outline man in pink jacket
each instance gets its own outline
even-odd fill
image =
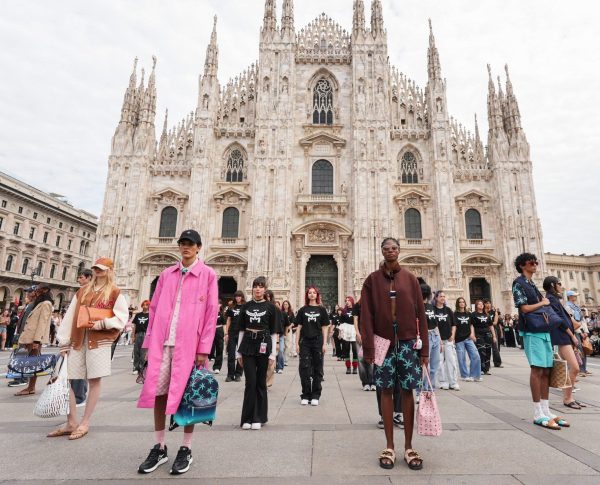
[[[154,408],[155,435],[157,443],[151,450],[147,458],[138,468],[138,473],[151,473],[168,460],[165,438],[166,414],[172,415],[176,413],[184,392],[189,377],[194,367],[205,365],[214,338],[218,311],[218,293],[217,278],[213,269],[207,266],[197,257],[202,245],[200,235],[194,230],[185,230],[177,241],[183,261],[166,269],[161,273],[151,302],[148,328],[143,345],[148,351],[147,356],[148,364],[145,382],[138,403],[139,408]],[[184,439],[169,473],[180,474],[187,472],[192,462],[191,446],[194,425],[184,426]]]

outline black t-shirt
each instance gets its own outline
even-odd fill
[[[256,302],[252,300],[243,305],[240,310],[239,323],[239,329],[242,330],[251,329],[255,330],[266,331],[271,334],[277,333],[278,317],[280,311],[271,303],[267,301]]]
[[[358,327],[360,332],[360,304],[356,302],[353,308],[353,315],[357,317],[358,317]]]
[[[148,327],[149,319],[149,313],[139,312],[133,319],[132,323],[135,327],[135,333],[146,333]]]
[[[454,324],[453,317],[453,312],[449,307],[445,306],[441,308],[434,307],[434,318],[436,319],[440,334],[440,338],[443,340],[448,340],[451,336],[451,328]]]
[[[438,323],[436,317],[435,319],[435,314],[433,306],[430,304],[426,304],[424,305],[425,309],[425,312],[427,320],[428,328],[428,330],[432,330],[436,328],[437,328]]]
[[[454,324],[456,327],[455,338],[455,342],[460,342],[466,340],[470,337],[471,333],[471,323],[470,314],[467,312],[454,312]]]
[[[235,305],[227,309],[226,313],[226,317],[231,318],[231,321],[228,333],[234,335],[239,332],[239,325],[240,311],[243,305]]]
[[[296,316],[296,320],[299,326],[302,326],[301,334],[301,338],[315,338],[322,334],[322,327],[329,326],[329,317],[325,308],[321,306],[310,306],[306,305],[299,309]]]
[[[345,308],[343,313],[342,314],[341,319],[341,323],[347,323],[353,325],[354,323],[353,317],[354,313],[354,308]]]
[[[489,327],[492,325],[492,318],[484,313],[475,312],[471,314],[471,322],[474,327],[476,333],[483,334],[481,333],[486,333],[490,331]]]

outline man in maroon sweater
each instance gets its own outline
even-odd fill
[[[399,244],[395,238],[385,238],[381,245],[384,261],[378,270],[370,274],[364,282],[361,294],[361,332],[364,361],[374,362],[375,354],[374,335],[390,340],[390,345],[382,366],[375,366],[375,384],[382,389],[382,414],[387,444],[387,448],[381,452],[379,460],[381,468],[392,469],[395,463],[393,409],[393,399],[394,387],[401,387],[402,397],[402,406],[405,424],[405,449],[404,458],[409,468],[417,470],[422,468],[423,460],[412,447],[415,408],[412,390],[418,387],[422,377],[422,367],[428,365],[429,349],[427,323],[420,286],[415,276],[405,269],[401,268],[398,262]]]

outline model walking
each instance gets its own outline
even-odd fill
[[[310,404],[314,406],[318,405],[322,390],[323,370],[323,361],[329,328],[329,318],[326,310],[321,304],[321,295],[316,287],[310,285],[305,292],[305,305],[298,310],[295,321],[298,325],[298,335],[299,343],[297,352],[300,356],[299,373],[302,387],[301,400],[302,405]]]

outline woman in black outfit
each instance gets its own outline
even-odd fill
[[[266,278],[261,276],[254,280],[252,290],[252,299],[241,308],[239,323],[240,327],[239,338],[239,343],[236,356],[243,368],[245,376],[245,388],[241,419],[241,427],[245,430],[249,429],[258,430],[268,421],[267,383],[266,382],[267,370],[270,361],[275,362],[276,356],[277,322],[279,310],[271,303],[265,300],[265,293],[267,285]]]
[[[334,343],[334,347],[333,356],[336,357],[337,355],[337,360],[340,361],[345,360],[344,352],[343,347],[343,342],[340,338],[340,330],[339,328],[342,322],[342,318],[343,312],[342,308],[336,305],[336,309],[334,314],[331,319],[332,321],[332,326],[333,330],[332,335]]]
[[[475,311],[471,315],[471,322],[474,328],[476,337],[476,345],[480,356],[482,373],[489,376],[490,362],[492,350],[492,345],[496,340],[493,329],[493,322],[491,317],[484,312],[484,304],[482,300],[477,300],[475,304]]]
[[[346,325],[344,328],[344,343],[343,347],[346,367],[346,374],[358,374],[358,353],[356,339],[356,335],[354,323],[354,300],[351,296],[347,296],[345,301],[346,305],[342,317],[342,323]]]

